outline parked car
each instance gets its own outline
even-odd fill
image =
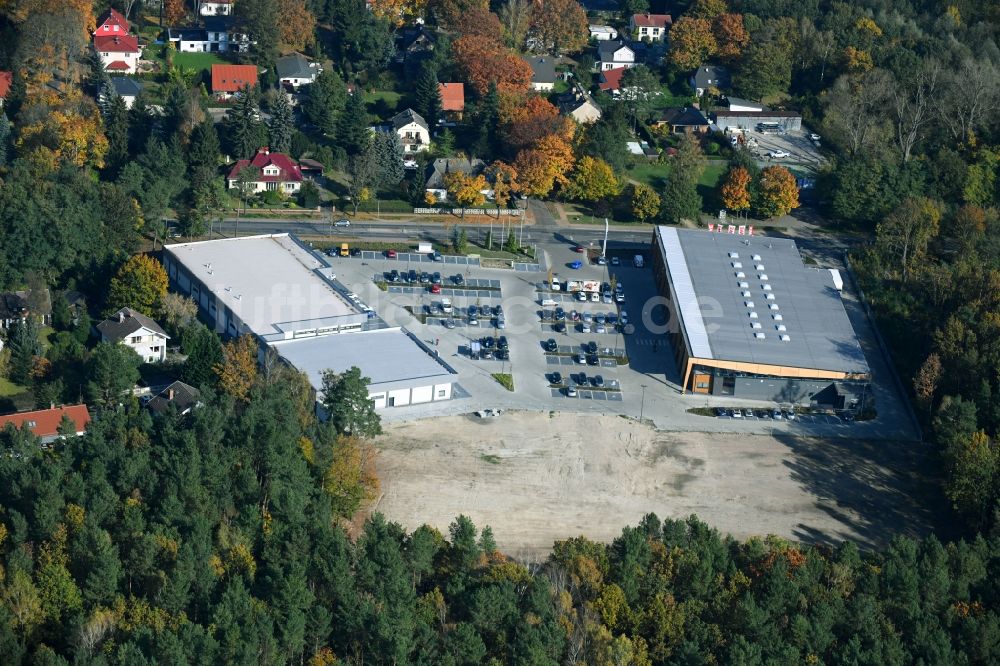
[[[593,366],[598,366],[600,363],[599,357],[595,354],[588,354],[586,358],[587,364]]]
[[[595,303],[599,303],[601,298],[599,293],[597,292],[592,292],[590,296],[590,301]]]
[[[587,293],[583,291],[580,291],[576,292],[576,299],[581,302],[585,302],[588,300]]]
[[[505,349],[499,349],[496,353],[497,360],[509,360],[509,350]]]
[[[421,284],[431,284],[431,277],[429,273],[425,272],[421,272],[419,275],[419,280]]]
[[[604,255],[600,255],[595,258],[595,263],[602,266],[607,265],[607,260],[605,256]]]
[[[505,329],[505,319],[502,315],[494,319],[494,325],[499,329]]]
[[[571,262],[569,265],[570,268],[576,270],[582,268],[582,261],[578,260]]]
[[[350,225],[351,224],[349,220],[345,219],[341,219],[337,220],[334,225],[336,227],[349,227]]]
[[[397,258],[397,251],[393,249],[389,249],[385,251],[385,256],[388,258],[393,259]]]
[[[594,341],[589,341],[583,345],[586,352],[590,354],[596,354],[598,350],[597,343]]]
[[[580,365],[586,364],[586,359],[584,354],[579,354],[579,353],[574,355],[574,361],[578,364],[582,364]]]
[[[553,326],[553,331],[559,333],[564,333],[566,330],[566,326],[565,322],[561,321],[557,321]]]
[[[568,386],[565,390],[567,397],[577,397],[577,390],[575,386]]]
[[[456,328],[456,323],[454,319],[448,318],[450,319],[444,320],[444,324],[445,328],[450,329],[452,329]]]
[[[787,152],[779,149],[780,150],[772,150],[767,153],[768,157],[773,158],[786,158],[791,155]]]
[[[596,375],[593,379],[593,384],[595,387],[602,388],[605,386],[604,378],[600,375]]]
[[[440,262],[444,260],[440,252],[434,251],[431,255],[432,260],[436,262]]]
[[[739,409],[734,409],[732,413],[733,418],[743,418],[743,412]]]
[[[775,409],[772,411],[772,415],[775,420],[781,420],[784,418],[782,413],[780,409]]]
[[[362,255],[362,250],[358,248],[352,248],[350,251],[350,256],[355,257],[361,257]]]
[[[607,328],[606,328],[605,324],[597,323],[599,324],[595,324],[594,328],[594,332],[599,334],[603,334],[607,332]]]
[[[566,314],[563,308],[557,307],[555,310],[555,319],[558,321],[562,321],[566,319]]]
[[[581,245],[577,245],[573,248],[574,252],[580,253],[584,253],[586,252],[586,248]]]
[[[464,279],[462,275],[461,274],[457,274],[452,277],[452,281],[457,285],[463,285],[464,283]]]
[[[809,136],[810,140],[817,143],[821,141],[821,137],[819,134],[815,133],[810,133]]]
[[[551,373],[550,379],[552,384],[561,384],[563,380],[560,372],[556,371],[556,372]]]
[[[504,336],[500,336],[497,341],[497,345],[499,349],[509,349],[509,344],[507,338]]]
[[[432,274],[432,283],[438,285],[442,284],[442,280],[440,272],[436,272]]]
[[[573,321],[578,321],[582,318],[580,312],[576,310],[572,310],[570,314],[570,319]]]
[[[587,323],[591,323],[593,321],[593,317],[592,313],[588,312],[584,312],[582,315],[582,320]]]
[[[435,294],[440,294],[442,289],[440,283],[434,283],[430,285],[430,293]]]
[[[552,338],[550,338],[543,343],[543,349],[547,352],[553,352],[557,351],[558,347],[556,340]]]

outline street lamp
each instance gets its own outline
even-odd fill
[[[644,405],[645,391],[648,385],[642,384],[641,386],[642,390],[642,394],[640,412],[640,422],[644,421],[643,420],[644,412]]]

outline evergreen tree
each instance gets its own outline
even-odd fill
[[[397,133],[378,131],[375,136],[372,145],[373,158],[375,165],[377,185],[380,189],[394,188],[401,183],[405,176],[405,172],[403,164],[404,152],[402,143]]]
[[[181,379],[190,385],[199,388],[212,384],[216,377],[214,367],[224,361],[221,343],[217,335],[211,330],[201,324],[193,324],[185,329],[182,340],[182,350],[188,356],[181,373]]]
[[[338,433],[367,438],[374,437],[382,432],[380,418],[368,396],[368,386],[370,378],[362,376],[360,370],[355,366],[340,374],[329,371],[323,372],[323,404],[328,413],[329,421]]]
[[[32,316],[24,320],[17,320],[8,327],[6,345],[10,352],[9,371],[9,377],[13,382],[24,385],[28,383],[35,359],[42,353],[39,337],[39,327],[37,322]]]
[[[11,132],[11,124],[5,112],[0,110],[0,167],[7,167],[9,153]]]
[[[269,0],[240,0],[235,4],[234,13],[235,22],[248,36],[250,43],[248,51],[240,56],[245,60],[271,71],[277,58],[280,33],[280,25],[279,4]]]
[[[262,122],[254,91],[251,87],[247,86],[241,91],[235,103],[226,114],[224,125],[228,149],[235,156],[242,159],[250,159],[266,142],[266,128]]]
[[[434,128],[440,119],[442,111],[442,104],[438,79],[436,70],[432,64],[426,62],[422,65],[420,73],[416,80],[414,90],[414,109],[427,121],[429,128]]]
[[[271,150],[275,152],[288,153],[291,147],[291,140],[294,129],[294,121],[292,109],[287,96],[284,91],[279,89],[271,105],[271,118],[269,126],[269,145]]]
[[[320,73],[314,83],[310,85],[308,97],[303,105],[303,112],[307,120],[318,127],[321,131],[328,135],[335,135],[337,128],[337,122],[347,102],[347,89],[343,81],[337,73],[327,68]]]
[[[113,343],[101,342],[93,350],[87,362],[87,376],[91,379],[86,390],[90,398],[105,406],[112,407],[125,400],[124,394],[132,388],[139,379],[138,369],[142,360],[134,350],[127,346]]]
[[[697,189],[699,180],[704,169],[703,157],[697,139],[685,134],[678,147],[678,153],[673,159],[662,201],[662,210],[668,222],[677,224],[683,219],[698,221],[702,206],[702,198]]]
[[[480,101],[478,107],[474,113],[475,121],[474,125],[476,134],[473,143],[473,153],[486,161],[491,161],[499,152],[500,146],[498,136],[498,130],[500,110],[500,99],[496,84],[491,82],[488,92]]]
[[[115,93],[105,114],[105,132],[108,142],[108,150],[105,160],[105,168],[110,177],[115,178],[129,157],[129,115],[123,98]]]
[[[106,122],[111,106],[115,99],[119,97],[116,89],[109,78],[102,83],[100,90],[97,96],[98,106],[102,114]]]
[[[365,151],[371,140],[371,136],[368,115],[362,93],[359,88],[354,94],[349,96],[345,108],[338,121],[338,129],[337,134],[339,143],[349,155],[358,155]]]

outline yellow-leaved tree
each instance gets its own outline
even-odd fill
[[[214,370],[219,380],[219,386],[224,392],[240,402],[248,402],[250,391],[257,377],[258,346],[254,337],[248,334],[223,344],[223,361],[215,365]]]
[[[138,254],[131,257],[119,270],[110,283],[106,310],[109,315],[125,306],[151,317],[160,315],[162,299],[167,292],[168,284],[168,277],[161,263],[150,255]]]

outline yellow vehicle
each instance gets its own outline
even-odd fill
[[[348,243],[342,243],[340,249],[340,257],[348,257],[350,253],[349,251],[349,247]]]

